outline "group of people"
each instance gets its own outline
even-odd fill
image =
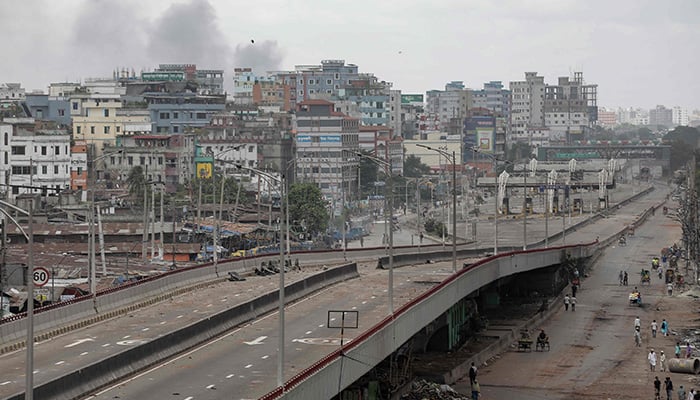
[[[628,274],[626,271],[622,271],[622,269],[619,274],[619,285],[622,286],[627,286],[628,284]]]
[[[577,300],[575,296],[575,290],[573,289],[576,285],[572,285],[572,296],[571,296],[567,293],[564,298],[564,301],[565,311],[568,311],[570,305],[572,311],[575,311]]]
[[[693,387],[687,393],[682,383],[679,387],[677,392],[679,400],[695,400],[700,399],[700,392],[697,392]],[[674,387],[671,378],[667,376],[663,384],[663,388],[666,393],[666,400],[672,400]],[[658,376],[655,376],[654,382],[655,396],[655,400],[661,400],[661,394],[662,382],[660,381]]]

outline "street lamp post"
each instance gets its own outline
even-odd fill
[[[394,312],[393,295],[393,255],[394,251],[393,246],[393,188],[391,164],[388,162],[379,158],[362,153],[356,153],[357,156],[361,158],[365,158],[384,168],[387,183],[385,193],[385,226],[388,225],[389,243],[388,253],[389,261],[388,293],[390,313],[393,317]],[[386,220],[388,214],[388,222]]]
[[[457,197],[456,184],[456,154],[453,150],[451,156],[447,151],[426,146],[418,143],[417,146],[439,153],[451,162],[452,166],[452,232],[453,236],[452,245],[452,263],[453,273],[457,271],[456,262],[457,257],[456,252],[457,233],[456,224]]]
[[[62,256],[62,257],[57,264],[53,267],[52,266],[51,279],[51,304],[55,303],[55,272],[56,268],[58,268],[68,255],[68,253],[64,252],[63,251]]]

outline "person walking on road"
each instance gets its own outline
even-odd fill
[[[577,291],[578,287],[576,284],[572,284],[571,288],[572,290],[572,298],[575,298],[576,296]]]
[[[650,351],[648,355],[648,359],[650,366],[650,371],[654,372],[655,370],[656,365],[657,361],[657,357],[653,349],[650,349]]]
[[[665,372],[666,357],[663,350],[661,350],[660,352],[659,359],[660,372]]]
[[[575,311],[575,309],[577,301],[575,296],[576,295],[572,296],[570,300],[571,304],[571,310],[574,311]]]
[[[624,275],[622,270],[620,270],[619,275],[619,286],[622,286],[623,285],[623,281]]]
[[[564,298],[564,301],[565,311],[568,311],[570,302],[570,298],[568,294],[566,294]]]
[[[682,384],[679,386],[678,393],[678,400],[686,400],[686,392],[684,387]]]
[[[661,323],[661,334],[664,336],[668,336],[668,323],[664,318]]]
[[[654,383],[655,396],[655,400],[660,400],[660,397],[661,383],[658,377],[659,376],[656,376],[653,385]]]
[[[477,367],[476,367],[474,362],[472,362],[470,367],[469,372],[470,383],[472,383],[476,380],[477,372]]]
[[[478,381],[475,379],[471,384],[471,396],[472,400],[478,400],[480,396],[480,387]]]
[[[636,328],[640,328],[641,330],[641,321],[639,316],[637,316],[634,321],[634,327]]]
[[[634,332],[635,343],[636,347],[641,347],[641,333],[639,327],[635,327],[635,334]]]
[[[627,286],[628,284],[628,274],[625,270],[623,278],[623,286]]]
[[[656,321],[657,320],[653,320],[651,324],[651,330],[653,339],[654,338],[656,338],[657,334],[658,325]]]
[[[686,345],[685,357],[687,358],[691,358],[692,354],[692,350],[689,340]]]
[[[666,376],[664,383],[664,388],[666,392],[667,398],[666,400],[672,400],[673,388],[673,384],[670,377]]]
[[[681,356],[681,349],[680,342],[677,342],[675,346],[675,356],[676,358],[680,358]]]

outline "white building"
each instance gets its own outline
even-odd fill
[[[13,101],[20,101],[25,99],[25,89],[21,87],[21,83],[0,83],[0,102]]]
[[[69,188],[71,180],[70,169],[71,160],[70,151],[71,136],[67,131],[56,129],[54,124],[26,119],[6,119],[0,125],[0,136],[3,140],[0,144],[0,153],[2,157],[0,171],[2,182],[8,181],[11,186],[10,197],[14,198],[21,193],[29,193],[31,187],[37,188],[34,192],[40,192],[41,188],[54,190],[47,190],[46,194],[52,195],[61,190]]]
[[[674,106],[672,110],[672,121],[674,126],[689,126],[689,114],[687,109],[678,106]]]
[[[403,137],[402,126],[402,110],[401,105],[402,103],[401,90],[395,90],[393,89],[389,91],[389,101],[387,105],[389,112],[388,126],[392,129],[395,135]]]
[[[451,125],[455,126],[454,121],[459,122],[456,127],[459,132],[463,128],[461,122],[467,116],[467,112],[471,105],[471,93],[469,89],[466,89],[462,81],[453,81],[446,84],[444,91],[436,90],[431,90],[426,93],[426,113],[436,115],[439,120],[439,125],[438,129],[442,131],[448,131]]]
[[[545,85],[543,76],[537,76],[537,72],[525,72],[525,81],[514,81],[510,82],[509,87],[512,97],[511,105],[510,124],[511,129],[510,136],[510,140],[517,141],[527,142],[530,136],[528,130],[545,126],[544,111]]]

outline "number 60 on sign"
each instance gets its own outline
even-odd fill
[[[33,269],[32,279],[34,286],[41,287],[47,284],[49,280],[49,273],[47,269],[42,267],[38,267]]]

